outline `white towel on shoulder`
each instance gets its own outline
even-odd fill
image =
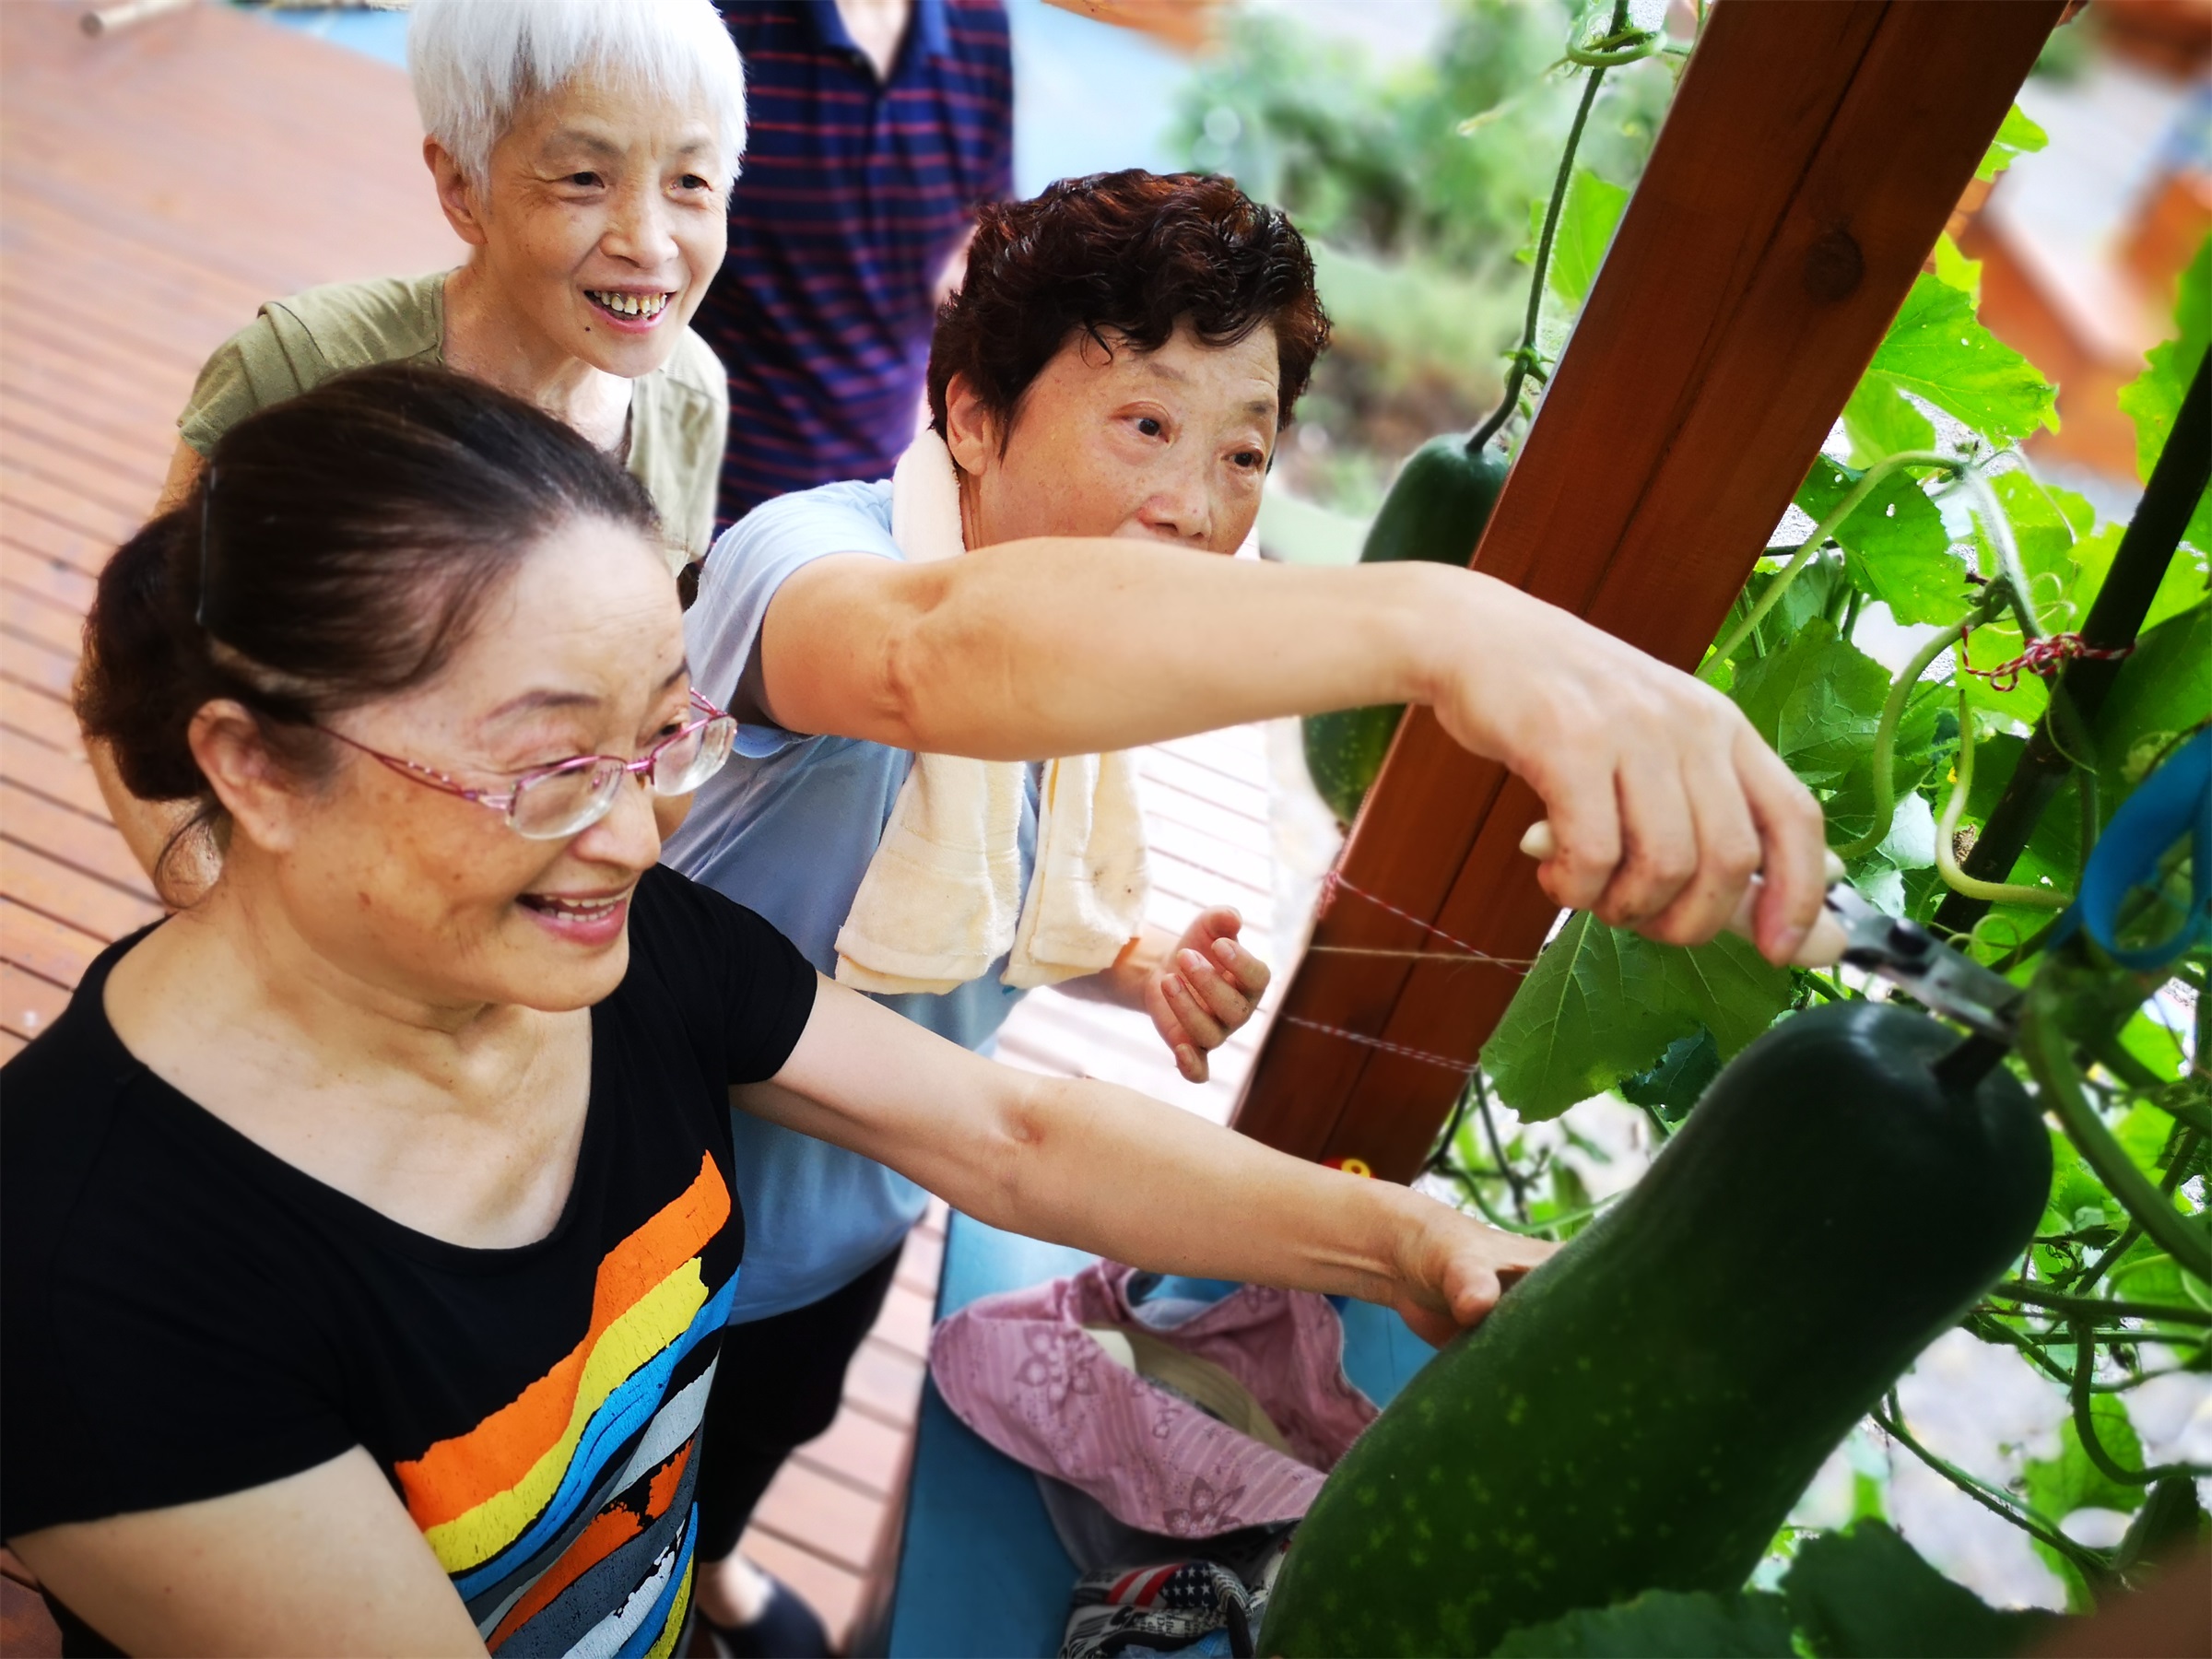
[[[1053,759],[1046,764],[1040,792],[1036,861],[1026,898],[1020,893],[1018,841],[1026,765],[919,753],[836,941],[838,981],[872,993],[943,993],[981,976],[999,956],[1010,954],[1003,982],[1028,989],[1109,968],[1140,930],[1149,879],[1134,762],[1125,752]],[[963,553],[957,470],[941,437],[925,429],[900,462],[893,477],[892,536],[908,559],[919,562]]]

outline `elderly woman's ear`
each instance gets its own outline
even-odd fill
[[[298,779],[289,776],[266,745],[259,724],[246,709],[235,701],[221,700],[203,704],[191,722],[187,738],[194,757],[218,803],[232,822],[232,834],[269,852],[288,852],[299,837],[301,801]]]
[[[954,374],[946,390],[945,438],[951,455],[963,473],[974,477],[985,471],[1001,452],[1002,444],[997,418],[965,374]]]
[[[455,234],[470,246],[484,246],[487,235],[481,224],[477,192],[460,164],[437,137],[426,135],[422,146],[423,159],[432,176],[440,206]]]

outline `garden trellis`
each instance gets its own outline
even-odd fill
[[[1712,8],[1644,172],[1476,554],[1475,568],[1563,606],[1665,660],[1692,669],[1715,636],[2000,127],[2064,4],[2042,0],[1992,6],[1966,0],[1826,0],[1782,6],[1723,0]],[[1458,748],[1424,709],[1405,719],[1344,853],[1310,953],[1291,978],[1234,1122],[1245,1134],[1312,1158],[1354,1157],[1396,1180],[1415,1174],[1520,980],[1513,963],[1534,957],[1557,916],[1517,843],[1541,809],[1526,786]]]

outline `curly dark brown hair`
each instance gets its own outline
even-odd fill
[[[1230,178],[1185,173],[1161,175],[1134,169],[1056,182],[1033,199],[981,207],[962,286],[938,311],[928,369],[928,397],[935,429],[946,431],[947,387],[961,373],[1006,433],[1030,383],[1073,335],[1084,332],[1111,351],[1117,339],[1142,352],[1159,349],[1184,321],[1207,346],[1233,346],[1264,324],[1274,325],[1279,361],[1278,427],[1287,426],[1330,334],[1305,241],[1283,213],[1249,199]]]

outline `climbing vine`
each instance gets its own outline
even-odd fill
[[[2182,276],[2172,333],[2119,399],[2136,425],[2146,495],[2132,527],[2039,474],[2019,445],[2057,422],[2053,386],[1978,321],[1980,268],[1946,238],[1911,292],[1698,672],[1734,700],[1822,802],[1850,882],[1885,911],[1927,924],[2028,989],[2021,1040],[2007,1062],[2032,1082],[2050,1124],[2055,1170],[2047,1212],[2026,1257],[1964,1319],[1974,1337],[2016,1350],[2067,1403],[2058,1452],[2001,1485],[1955,1467],[1917,1438],[1893,1394],[1866,1430],[2027,1534],[2080,1608],[2206,1524],[2196,1493],[2212,1468],[2147,1462],[2125,1402],[2153,1374],[2212,1367],[2212,1095],[2203,842],[2150,847],[2097,925],[2079,926],[2093,855],[2123,806],[2212,722],[2212,505],[2174,496],[2167,441],[2212,338],[2212,241]],[[1563,1115],[1606,1094],[1638,1109],[1652,1146],[1672,1135],[1724,1062],[1774,1022],[1813,1004],[1889,994],[1853,971],[1775,970],[1739,939],[1670,950],[1578,913],[1555,935],[1488,1045],[1430,1163],[1430,1175],[1500,1227],[1567,1238],[1599,1212],[1583,1173],[1610,1155]],[[1576,307],[1629,194],[1574,167],[1571,139],[1535,241],[1534,290],[1502,405],[1477,439],[1515,429],[1549,367],[1538,346],[1538,306]],[[1591,7],[1567,56],[1587,77],[1585,114],[1606,67],[1662,49],[1618,5]],[[2127,1535],[2108,1548],[2080,1543],[2064,1524],[2088,1507],[2128,1513]],[[1983,166],[1988,178],[2043,138],[2016,109]],[[2077,707],[2065,671],[2091,662],[2118,667],[2095,710]],[[2146,946],[2194,932],[2179,957]],[[1861,1512],[1880,1514],[1879,1488],[1861,1491]],[[1910,1226],[1911,1218],[1868,1215],[1868,1227]]]

